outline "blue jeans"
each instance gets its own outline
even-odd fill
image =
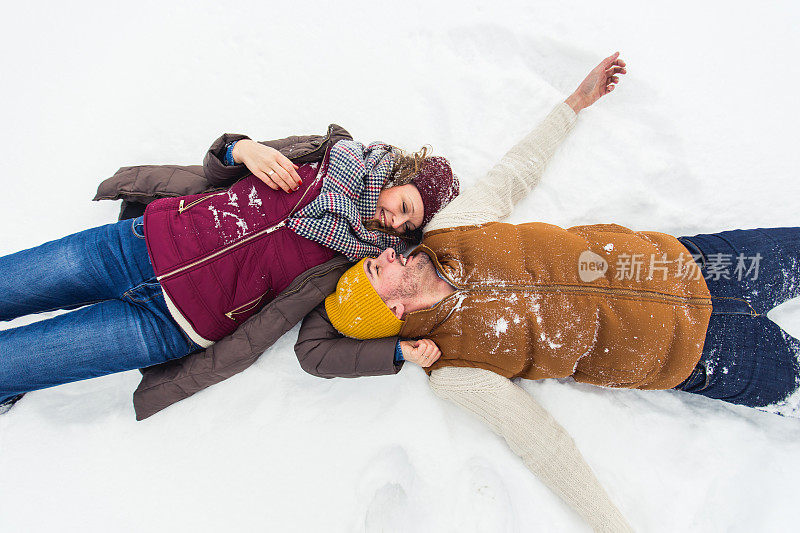
[[[170,315],[149,259],[143,233],[143,218],[139,217],[87,230],[0,258],[0,322],[31,314],[58,309],[76,310],[30,324],[0,331],[0,402],[17,394],[112,373],[150,366],[183,356],[201,348],[187,337]]]
[[[781,414],[798,415],[796,399],[786,401],[800,386],[800,342],[766,317],[768,311],[787,300],[800,295],[800,228],[786,227],[727,231],[678,238],[690,251],[700,256],[701,270],[711,293],[713,309],[700,361],[692,373],[677,389]],[[745,269],[734,272],[740,254],[746,258],[744,265],[751,268],[749,275],[745,275]],[[727,255],[730,260],[729,269],[721,268]],[[751,269],[757,262],[757,272]],[[728,278],[723,277],[727,269]]]

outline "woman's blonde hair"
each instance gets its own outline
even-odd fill
[[[418,151],[413,153],[409,153],[397,147],[393,146],[394,162],[390,176],[383,188],[397,186],[401,186],[410,183],[413,178],[418,174],[429,157],[430,147],[424,146]]]

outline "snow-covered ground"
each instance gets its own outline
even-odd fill
[[[681,235],[743,227],[799,225],[798,66],[798,4],[790,2],[469,1],[382,3],[308,2],[156,2],[147,0],[120,6],[113,2],[8,2],[0,19],[2,127],[0,131],[0,253],[5,254],[115,219],[118,205],[89,202],[99,181],[121,166],[150,163],[198,164],[208,145],[222,132],[244,132],[260,139],[323,131],[330,121],[344,125],[359,141],[381,140],[412,149],[426,143],[449,158],[465,186],[473,182],[574,87],[603,56],[620,49],[630,71],[614,93],[584,113],[537,189],[515,212],[514,221],[542,220],[563,226],[605,222]],[[323,380],[303,373],[292,352],[296,329],[285,336],[248,371],[142,422],[135,422],[130,396],[140,375],[130,372],[29,394],[0,421],[0,532],[98,531],[585,531],[582,520],[532,476],[502,440],[476,419],[432,395],[423,370],[408,365],[395,377]],[[789,531],[799,524],[800,421],[670,391],[617,391],[551,380],[522,385],[567,428],[619,507],[638,531]],[[800,303],[790,302],[769,315],[800,337]]]

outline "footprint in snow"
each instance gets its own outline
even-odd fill
[[[371,533],[419,531],[418,525],[424,523],[419,506],[410,504],[409,494],[413,494],[413,489],[416,473],[405,450],[399,446],[393,446],[380,451],[366,466],[360,477],[360,483],[355,495],[359,501],[366,504],[363,520],[354,530]]]
[[[451,485],[455,498],[455,508],[461,510],[457,522],[453,524],[455,531],[491,531],[495,532],[518,531],[515,512],[510,500],[506,485],[502,478],[494,468],[483,459],[475,457],[467,461],[460,473],[453,481]]]

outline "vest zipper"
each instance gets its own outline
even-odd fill
[[[222,191],[224,192],[208,194],[205,196],[197,199],[185,205],[185,200],[180,200],[178,207],[178,213],[182,214],[184,212],[194,206],[212,197],[224,194],[228,191]]]
[[[245,313],[257,307],[259,302],[272,290],[268,289],[267,291],[258,297],[232,310],[225,313],[225,315],[232,320],[236,320],[235,315]]]
[[[497,288],[487,287],[470,288],[460,289],[465,291],[486,292],[507,291],[526,290],[540,292],[558,292],[562,293],[579,292],[593,292],[611,295],[638,296],[646,298],[646,299],[668,301],[672,300],[692,304],[703,303],[707,298],[700,296],[689,296],[669,295],[652,291],[618,288],[587,287],[570,285],[554,284],[555,285],[507,286]]]
[[[182,267],[180,267],[162,275],[157,278],[160,281],[194,267],[218,256],[258,237],[271,233],[284,226],[286,222],[286,218],[279,223],[258,232],[239,241],[225,247],[215,252]]]
[[[325,168],[321,168],[311,185],[306,189],[301,197],[283,220],[276,224],[270,227],[255,233],[220,249],[187,265],[178,268],[157,277],[159,282],[167,278],[190,269],[218,256],[236,248],[243,244],[262,236],[273,232],[285,226],[288,219],[293,215],[308,193],[317,183],[322,177],[327,167],[326,163]],[[199,202],[195,201],[183,209],[184,211]],[[178,208],[180,214],[181,212],[183,201],[182,199]],[[198,201],[201,201],[209,197],[204,197]],[[217,194],[227,193],[227,189],[226,191]]]
[[[433,311],[448,300],[465,293],[476,292],[505,292],[518,291],[567,293],[572,292],[592,292],[601,293],[610,296],[619,295],[620,292],[627,292],[626,296],[638,295],[650,300],[660,300],[666,303],[685,303],[691,305],[702,304],[707,298],[700,296],[686,297],[674,295],[658,295],[642,291],[627,289],[609,289],[563,285],[534,285],[532,286],[507,286],[495,288],[491,287],[466,288],[457,286],[456,290],[429,308],[411,312],[407,316]],[[567,290],[558,290],[565,287]]]
[[[576,285],[554,284],[489,287],[470,287],[459,285],[446,274],[434,252],[424,244],[420,244],[414,250],[423,249],[428,251],[440,275],[446,279],[456,290],[430,308],[411,312],[410,315],[434,310],[447,300],[463,292],[480,292],[515,291],[524,290],[540,292],[594,292],[609,295],[621,294],[629,296],[643,296],[648,298],[672,303],[676,301],[691,304],[700,304],[709,299],[702,296],[688,296],[671,295],[645,290],[618,288],[589,287]]]

